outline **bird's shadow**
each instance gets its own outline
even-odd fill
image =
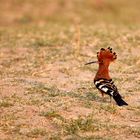
[[[105,102],[103,103],[109,103],[110,101],[110,97],[105,96],[104,98],[99,95],[99,94],[91,92],[84,93],[86,94],[86,99],[90,101],[103,102],[101,103]]]

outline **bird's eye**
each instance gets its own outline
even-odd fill
[[[103,63],[103,60],[101,60],[100,63]]]

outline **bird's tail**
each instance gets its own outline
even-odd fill
[[[128,105],[122,98],[118,93],[115,97],[114,95],[113,97],[116,102],[118,106]]]

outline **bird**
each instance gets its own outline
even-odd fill
[[[110,96],[110,101],[111,101],[112,96],[118,106],[122,106],[126,105],[127,107],[128,103],[122,99],[122,97],[119,92],[115,84],[114,85],[114,81],[111,78],[109,74],[109,67],[111,63],[112,62],[116,60],[117,58],[117,56],[115,52],[113,52],[111,47],[107,47],[109,48],[101,48],[99,52],[97,52],[97,61],[94,61],[86,63],[85,65],[87,65],[95,63],[99,64],[99,67],[97,72],[94,78],[94,83],[96,88],[101,92],[103,98],[105,94],[106,94]]]

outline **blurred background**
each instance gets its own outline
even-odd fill
[[[128,24],[139,24],[140,22],[140,0],[134,0],[130,1],[126,0],[1,0],[0,3],[0,26],[10,26],[30,24],[42,25],[46,24],[50,22],[52,23],[63,24],[71,24],[79,22],[82,24],[106,23],[112,23],[117,24],[115,23]]]
[[[117,140],[121,139],[132,140],[138,140],[140,137],[140,99],[138,98],[140,94],[140,0],[0,0],[0,114],[0,139],[7,140],[71,140]],[[91,61],[97,60],[97,52],[101,47],[106,48],[109,44],[117,54],[117,61],[110,66],[110,73],[121,94],[129,104],[128,108],[119,108],[115,105],[110,105],[109,98],[105,98],[106,102],[102,100],[100,95],[93,85],[93,78],[98,68],[98,65],[86,66],[84,64]]]

